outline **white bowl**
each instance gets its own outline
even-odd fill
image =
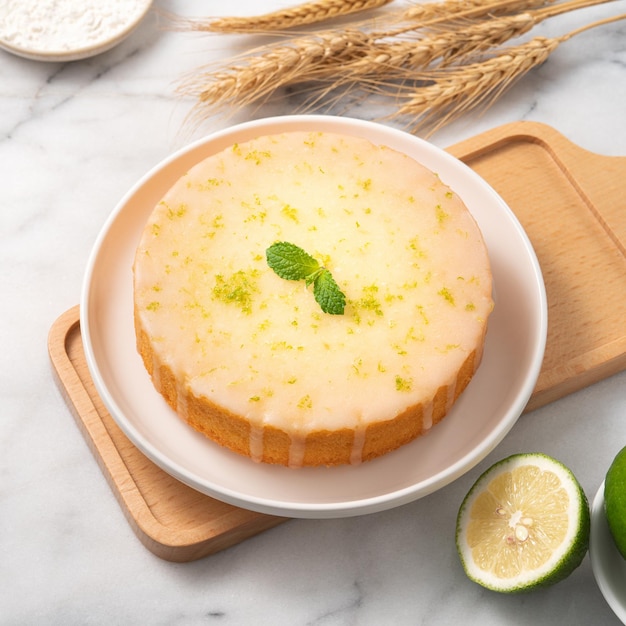
[[[450,154],[412,135],[376,123],[329,116],[286,116],[250,122],[217,133],[186,147],[153,169],[130,190],[115,209],[97,239],[87,267],[81,303],[81,326],[88,366],[97,389],[111,415],[133,443],[166,472],[203,493],[241,507],[272,514],[295,517],[340,517],[383,510],[420,498],[455,480],[483,459],[506,435],[522,412],[534,388],[542,364],[547,332],[547,301],[539,264],[524,230],[505,203],[482,178]],[[490,319],[483,361],[476,375],[448,416],[427,435],[385,456],[357,467],[291,469],[257,463],[224,449],[192,430],[170,410],[153,386],[136,351],[133,322],[132,263],[138,240],[151,210],[169,188],[189,168],[208,155],[257,136],[296,130],[326,131],[359,136],[404,152],[434,171],[461,196],[479,224],[488,247],[494,279],[495,309]]]
[[[100,7],[92,9],[72,22],[63,10],[63,6],[57,7],[55,3],[41,2],[29,20],[32,29],[32,36],[30,40],[15,38],[8,25],[8,21],[2,19],[2,10],[0,6],[0,48],[17,56],[33,60],[51,62],[63,62],[79,60],[94,56],[109,50],[120,43],[132,33],[146,15],[154,0],[137,0],[134,7],[127,2],[117,5],[127,12],[117,15],[114,21],[108,17],[115,8],[107,2],[103,2]],[[110,30],[100,30],[99,24],[105,23],[110,20]],[[48,15],[43,11],[46,6],[50,9]],[[79,37],[74,43],[71,37]],[[52,38],[46,42],[46,35]]]
[[[626,561],[616,547],[609,528],[604,509],[604,481],[597,492],[592,504],[591,519],[590,554],[592,569],[597,583],[608,604],[622,623],[626,624]]]

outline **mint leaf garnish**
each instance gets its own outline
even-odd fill
[[[336,315],[343,315],[346,301],[345,296],[335,281],[330,272],[326,269],[322,269],[314,281],[314,297],[324,312]]]
[[[299,247],[288,242],[278,242],[270,246],[266,251],[266,256],[268,264],[275,272],[279,277],[289,280],[299,280],[306,279],[320,269],[318,261]]]
[[[271,245],[266,251],[266,257],[268,265],[279,277],[289,280],[304,280],[307,286],[313,285],[314,296],[323,312],[338,315],[343,314],[346,300],[343,293],[328,270],[320,265],[318,261],[297,245],[287,242],[278,242]]]

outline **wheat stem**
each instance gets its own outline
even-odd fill
[[[450,19],[462,14],[470,13],[476,17],[487,14],[494,15],[503,15],[551,4],[554,0],[447,0],[443,2],[436,1],[424,3],[419,3],[403,12],[402,18],[407,21],[430,21],[436,18]]]
[[[576,10],[602,4],[613,2],[615,0],[567,0],[569,1],[559,3],[534,10],[533,13],[535,15],[541,20],[553,17]]]
[[[393,0],[315,0],[289,8],[255,16],[243,17],[227,17],[211,19],[204,18],[180,20],[177,23],[180,29],[219,33],[267,33],[278,32],[302,26],[313,24],[356,13],[381,7]]]
[[[578,28],[562,36],[561,39],[565,41],[573,37],[586,31],[594,28],[612,23],[626,19],[626,13],[617,15],[605,18],[591,23]]]
[[[452,23],[460,23],[464,20],[469,21],[487,17],[491,18],[499,16],[509,15],[547,5],[557,0],[436,0],[422,4],[400,13],[395,13],[395,18],[387,19],[387,26],[385,30],[369,30],[372,40],[377,40],[402,36],[425,28]],[[360,26],[365,29],[376,24],[367,23]]]

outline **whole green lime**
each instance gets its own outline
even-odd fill
[[[613,461],[606,475],[604,495],[606,516],[610,530],[616,545],[622,556],[626,559],[626,446],[617,455]]]

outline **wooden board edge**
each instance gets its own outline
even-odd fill
[[[51,327],[48,336],[48,351],[54,378],[59,390],[127,520],[140,542],[155,555],[168,561],[183,562],[200,558],[215,553],[287,520],[280,517],[255,515],[247,511],[241,516],[235,508],[233,515],[240,518],[225,531],[220,524],[212,524],[208,521],[204,526],[187,530],[173,529],[162,524],[152,513],[119,452],[101,420],[100,416],[74,368],[65,349],[67,337],[76,330],[80,322],[79,306],[76,305],[58,317]]]
[[[607,198],[596,192],[590,195],[591,180],[595,180],[597,172],[616,167],[626,168],[626,157],[605,156],[591,152],[577,145],[551,126],[539,122],[519,121],[499,126],[456,144],[447,149],[452,155],[469,165],[471,161],[513,142],[525,142],[540,145],[551,157],[577,193],[621,252],[625,254],[624,245],[607,224],[601,212],[595,204]],[[577,355],[566,363],[550,370],[541,370],[534,390],[525,408],[524,413],[537,409],[626,369],[626,335],[610,343]]]
[[[526,141],[540,144],[552,154],[555,154],[555,146],[562,148],[567,145],[582,151],[584,150],[571,142],[563,135],[552,127],[544,123],[529,121],[517,121],[496,127],[450,146],[445,150],[463,162],[470,161],[477,158],[486,153],[496,150],[504,143],[509,143],[513,141]]]
[[[593,352],[584,354],[561,367],[544,372],[544,380],[548,381],[552,378],[568,381],[555,387],[546,382],[544,388],[536,387],[528,403],[525,408],[524,413],[534,410],[609,378],[626,370],[626,337],[608,344],[611,349],[609,355],[606,354],[607,346],[595,351],[602,353],[603,358]],[[590,366],[589,355],[596,357]]]
[[[140,539],[146,548],[159,558],[171,562],[184,563],[198,560],[225,550],[266,531],[290,520],[290,518],[282,518],[259,514],[258,517],[249,516],[246,522],[237,524],[230,528],[226,532],[218,533],[209,538],[205,538],[199,533],[196,541],[192,540],[186,543],[178,541],[173,544],[169,544],[160,537],[154,538],[144,534]]]

